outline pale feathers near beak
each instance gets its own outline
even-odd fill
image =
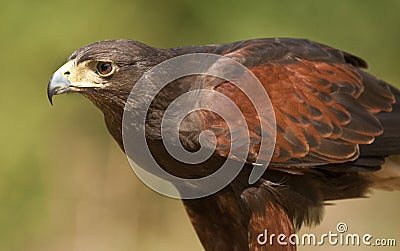
[[[48,84],[47,91],[48,98],[51,104],[53,104],[52,101],[53,96],[65,93],[72,92],[76,92],[80,91],[84,88],[101,88],[107,86],[107,84],[99,84],[95,82],[100,82],[97,75],[89,70],[88,69],[85,64],[80,64],[77,68],[74,61],[75,60],[70,60],[56,71],[53,75]]]

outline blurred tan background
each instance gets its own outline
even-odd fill
[[[0,251],[64,251],[192,250],[202,250],[180,201],[166,198],[148,189],[135,176],[122,153],[106,131],[102,116],[89,102],[79,95],[56,97],[52,108],[46,98],[46,85],[51,75],[75,49],[98,40],[116,38],[132,38],[157,47],[168,47],[226,42],[259,37],[303,37],[322,42],[358,55],[367,60],[371,67],[370,71],[393,84],[400,85],[400,1],[345,0],[329,1],[215,1],[153,0],[119,1],[60,1],[46,0],[42,1],[15,0],[0,3],[0,46],[1,50],[0,71],[0,109],[1,113],[0,134]],[[338,222],[346,222],[351,233],[371,233],[377,238],[397,238],[398,248],[360,248],[356,250],[397,250],[400,245],[400,192],[374,192],[369,199],[348,200],[327,208],[325,220],[320,227],[302,230],[311,234],[334,231]],[[299,250],[342,250],[351,248],[325,246],[313,248],[303,247]]]

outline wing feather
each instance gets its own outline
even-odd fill
[[[359,68],[368,66],[363,60],[350,54],[319,44],[304,40],[276,40],[270,41],[257,40],[249,44],[244,43],[229,47],[225,50],[224,55],[238,61],[248,67],[260,81],[270,97],[275,114],[277,127],[276,144],[270,143],[269,148],[274,147],[274,153],[270,164],[277,165],[316,165],[348,162],[356,159],[359,155],[359,145],[370,144],[383,132],[382,126],[376,115],[381,112],[390,112],[395,101],[388,84],[374,77]],[[261,138],[260,123],[265,123],[272,129],[270,121],[261,121],[249,99],[242,91],[233,84],[224,80],[217,81],[213,80],[204,86],[225,95],[237,105],[244,115],[250,132],[250,145],[247,161],[254,162],[259,154]],[[215,133],[217,140],[216,153],[227,158],[232,141],[239,141],[245,134],[238,134],[232,138],[228,128],[221,118],[207,111],[202,113],[202,124],[204,129],[211,129]],[[229,114],[231,109],[226,106],[224,113]],[[236,130],[244,130],[239,125]]]

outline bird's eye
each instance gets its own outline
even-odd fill
[[[98,74],[102,76],[107,76],[111,75],[114,71],[113,66],[111,62],[98,62],[96,67],[97,69]]]

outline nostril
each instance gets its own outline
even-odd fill
[[[69,71],[65,71],[67,72],[63,72],[65,73],[63,74],[67,76],[71,74],[70,73]]]

